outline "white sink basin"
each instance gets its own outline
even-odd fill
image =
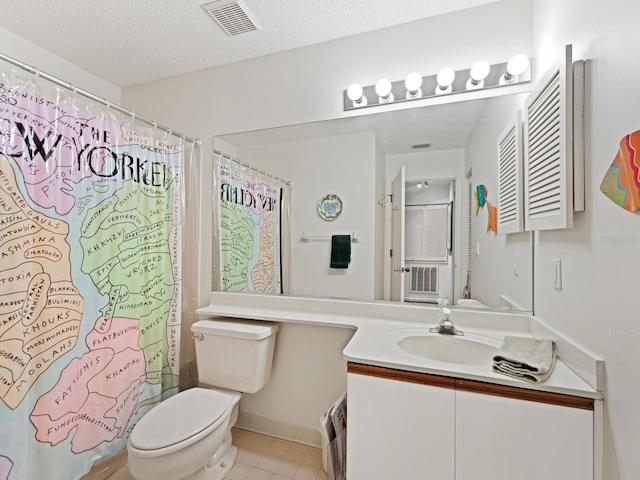
[[[471,336],[467,334],[462,336],[435,334],[408,334],[398,340],[397,344],[400,349],[412,355],[434,361],[465,365],[491,365],[493,356],[498,350],[494,339],[477,335]]]

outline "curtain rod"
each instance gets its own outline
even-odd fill
[[[76,87],[70,83],[64,81],[58,78],[41,71],[36,68],[0,53],[0,60],[4,61],[45,79],[60,86],[61,86],[101,104],[118,111],[135,119],[173,135],[198,146],[202,143],[200,139],[195,139],[184,135],[149,119],[138,115],[134,112],[114,104],[87,91]]]
[[[251,165],[244,162],[237,158],[233,157],[228,154],[214,148],[213,153],[221,156],[237,163],[251,170],[285,184],[287,186],[292,186],[292,181],[282,179],[267,172],[259,169]]]

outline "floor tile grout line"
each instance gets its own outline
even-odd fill
[[[234,443],[238,448],[238,456],[234,469],[238,465],[246,467],[245,471],[247,475],[242,478],[235,479],[231,476],[227,476],[224,480],[252,480],[252,477],[264,480],[296,480],[300,479],[309,480],[326,480],[327,476],[322,468],[321,461],[321,450],[316,447],[281,438],[242,429],[233,429]],[[133,480],[129,473],[126,465],[106,480],[114,479],[121,480]],[[260,461],[267,456],[271,457],[272,461],[279,460],[273,471],[259,467]],[[241,455],[254,454],[259,457],[255,465],[242,463]],[[270,449],[276,444],[288,447],[280,454],[269,453]],[[242,436],[247,436],[248,447],[240,445]],[[287,470],[283,467],[278,474],[278,468],[285,460],[290,468]],[[250,449],[257,442],[258,448],[264,451]],[[287,455],[292,448],[298,453],[291,453],[288,459]]]

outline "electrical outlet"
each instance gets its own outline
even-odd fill
[[[513,254],[512,261],[512,267],[513,273],[515,276],[519,276],[519,255],[517,254]]]
[[[479,242],[476,242],[475,247],[475,255],[478,256],[480,255],[480,246]]]
[[[562,282],[561,259],[552,259],[552,280],[553,288],[557,290],[562,290]]]

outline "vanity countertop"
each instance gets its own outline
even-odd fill
[[[579,367],[590,363],[589,352],[583,352],[574,344],[567,345],[566,341],[555,342],[560,354],[551,375],[546,381],[536,384],[523,381],[493,372],[490,365],[473,365],[446,363],[411,355],[398,348],[396,338],[405,334],[410,335],[428,334],[428,328],[438,323],[438,307],[402,304],[394,302],[373,302],[307,297],[266,295],[220,292],[212,292],[210,305],[196,310],[201,317],[216,316],[319,325],[355,329],[355,333],[343,351],[344,358],[351,362],[471,380],[595,399],[603,398],[602,392],[583,379],[574,370],[582,372],[581,368],[570,368],[563,358],[563,351],[571,362],[576,361]],[[499,348],[505,335],[546,337],[549,331],[537,325],[535,317],[526,314],[506,312],[456,310],[453,315],[454,324],[470,335],[482,335]],[[600,365],[601,359],[593,358],[594,365]]]

